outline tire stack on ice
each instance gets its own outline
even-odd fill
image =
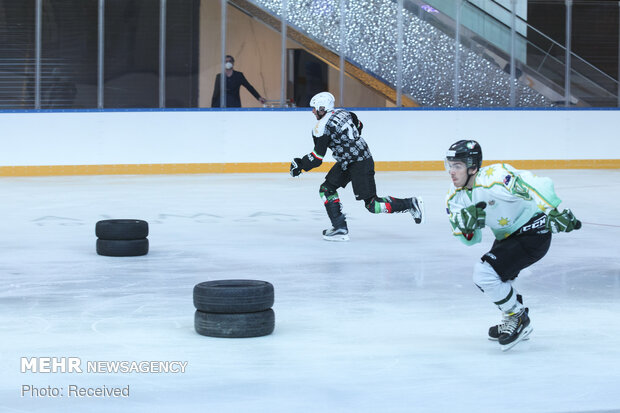
[[[148,224],[146,221],[133,219],[110,219],[96,222],[96,234],[97,238],[96,249],[98,255],[121,257],[146,255],[149,249],[148,234]]]
[[[275,315],[272,308],[274,301],[274,288],[270,282],[256,280],[218,280],[199,283],[195,286],[193,292],[193,301],[196,309],[194,323],[195,329],[198,334],[212,337],[231,338],[241,338],[265,336],[271,334],[275,327]]]

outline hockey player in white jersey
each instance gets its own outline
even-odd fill
[[[363,200],[368,211],[372,213],[410,212],[417,224],[425,221],[423,200],[419,197],[404,198],[386,197],[378,197],[376,193],[374,162],[367,144],[361,136],[362,123],[353,112],[334,108],[335,99],[330,92],[321,92],[311,99],[310,104],[317,122],[312,132],[314,143],[314,150],[301,158],[294,158],[290,166],[290,174],[294,177],[298,176],[304,171],[308,171],[321,165],[328,148],[337,162],[329,171],[319,191],[332,224],[332,228],[323,231],[323,238],[328,241],[349,241],[347,224],[337,191],[338,188],[344,188],[350,181],[356,200]]]
[[[499,307],[503,314],[503,322],[489,329],[489,339],[498,340],[502,351],[508,350],[533,332],[528,309],[524,307],[521,296],[517,294],[513,283],[520,271],[541,259],[548,251],[553,233],[572,231],[581,228],[581,223],[568,208],[560,212],[557,208],[561,201],[555,193],[552,179],[534,176],[530,171],[520,171],[507,164],[500,163],[482,167],[482,149],[475,140],[461,140],[450,146],[445,159],[446,166],[453,183],[447,197],[447,209],[454,236],[467,245],[471,245],[481,242],[481,229],[488,225],[496,238],[491,248],[474,267],[473,281],[479,289]]]

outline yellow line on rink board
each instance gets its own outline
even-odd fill
[[[620,168],[620,159],[579,159],[577,160],[484,160],[482,166],[484,166],[496,163],[506,163],[518,169],[616,169]],[[377,171],[436,171],[445,169],[444,161],[390,161],[386,162],[375,162]]]
[[[286,162],[273,162],[269,163],[186,163],[164,164],[121,164],[99,165],[58,165],[28,166],[0,166],[0,176],[48,176],[71,175],[121,175],[144,174],[192,174],[215,173],[288,173],[290,164]],[[484,161],[482,166],[502,162],[507,163],[518,169],[620,169],[620,159],[580,159],[578,160],[534,160]],[[444,169],[444,161],[375,161],[375,171],[438,171]],[[311,172],[327,172],[334,162],[325,162],[319,167]]]

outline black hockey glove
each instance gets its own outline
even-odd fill
[[[290,168],[290,172],[291,176],[295,177],[300,175],[302,171],[301,162],[302,162],[301,158],[294,158],[294,159],[291,163]]]

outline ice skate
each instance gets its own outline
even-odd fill
[[[329,241],[337,241],[335,242],[349,241],[348,230],[345,226],[344,228],[334,228],[328,229],[323,231],[323,239]]]
[[[422,197],[414,197],[411,198],[413,206],[409,211],[413,217],[417,225],[418,224],[425,223],[426,218],[425,215],[424,203]]]
[[[501,323],[497,325],[490,327],[488,333],[488,339],[496,342],[499,338],[499,336],[505,332],[505,328],[508,317],[504,315]],[[517,294],[517,301],[523,305],[523,299],[521,294]],[[525,312],[529,312],[529,308],[525,308]],[[522,339],[525,340],[529,338],[525,337]]]
[[[507,351],[516,345],[516,344],[524,339],[531,333],[533,329],[530,323],[528,312],[525,308],[518,313],[508,316],[503,329],[503,333],[500,335],[498,340],[502,351]]]
[[[504,316],[502,321],[500,324],[493,326],[489,328],[488,337],[488,339],[493,341],[497,341],[501,335],[502,334],[507,331],[506,330],[506,325],[509,318],[510,317]],[[522,338],[522,340],[526,340],[530,338],[526,336]],[[529,308],[525,308],[525,312],[527,313],[529,312]]]

